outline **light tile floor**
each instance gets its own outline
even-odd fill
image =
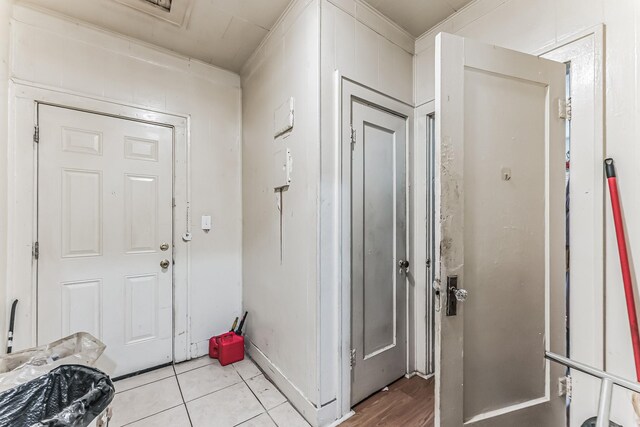
[[[256,365],[248,358],[235,364],[222,367],[217,360],[205,356],[190,361],[163,368],[115,382],[116,394],[112,403],[113,417],[109,425],[115,427],[121,426],[140,427],[162,426],[181,427],[277,427],[309,427],[309,425],[280,392],[264,375]]]

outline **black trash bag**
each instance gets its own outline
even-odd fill
[[[594,427],[596,426],[597,418],[598,417],[592,417],[584,422],[581,427]],[[610,427],[622,427],[622,426],[611,421],[610,422]]]
[[[36,426],[59,427],[85,427],[107,408],[113,399],[115,392],[114,385],[106,374],[96,369],[81,365],[62,365],[41,376],[30,381],[0,393],[0,427],[27,427]]]

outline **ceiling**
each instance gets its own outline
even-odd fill
[[[366,2],[417,38],[418,37],[446,18],[473,0],[363,0]]]
[[[175,19],[159,19],[159,14],[165,12],[143,0],[18,0],[18,3],[33,5],[59,13],[123,35],[135,38],[232,71],[239,72],[242,66],[258,46],[286,8],[291,0],[172,0],[171,8],[183,13]],[[154,8],[160,10],[160,13],[153,13]]]
[[[287,7],[291,0],[182,0],[162,1],[171,4],[171,12],[167,11],[145,0],[17,0],[17,2],[43,8],[115,32],[171,50],[183,55],[233,71],[238,72],[270,30]],[[364,0],[416,37],[420,35],[472,0]]]

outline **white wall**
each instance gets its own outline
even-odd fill
[[[534,53],[571,35],[601,23],[605,23],[605,94],[606,155],[614,158],[617,165],[620,190],[625,213],[630,252],[634,264],[640,263],[640,223],[636,220],[640,215],[640,199],[636,196],[635,184],[640,178],[640,170],[637,166],[640,154],[636,148],[640,130],[637,125],[640,114],[639,66],[636,59],[640,52],[640,3],[633,0],[477,0],[418,39],[416,43],[416,103],[419,105],[434,98],[434,52],[434,39],[436,34],[443,31],[526,52]],[[632,353],[614,231],[607,197],[606,204],[606,261],[605,314],[605,367],[607,371],[635,379]],[[635,425],[629,394],[615,390],[612,421],[625,425]],[[572,284],[572,292],[579,292],[579,284]],[[573,331],[581,325],[571,325]]]
[[[243,272],[244,276],[243,301],[250,318],[247,335],[251,353],[313,425],[325,425],[344,414],[337,401],[339,389],[339,337],[338,333],[340,276],[338,205],[340,164],[337,158],[339,143],[336,138],[334,70],[338,69],[345,76],[413,105],[413,38],[366,5],[352,0],[296,0],[263,44],[245,66],[242,73],[243,99]],[[275,150],[290,147],[293,157],[292,185],[283,195],[283,257],[280,261],[280,224],[273,184]],[[274,110],[291,96],[295,97],[295,127],[289,135],[274,142]]]
[[[191,214],[193,225],[193,241],[189,243],[191,260],[189,267],[191,357],[207,353],[207,338],[228,329],[234,316],[239,315],[241,308],[241,272],[240,123],[241,93],[238,75],[149,46],[142,43],[23,7],[14,6],[11,24],[11,78],[15,81],[76,93],[88,97],[152,110],[188,116],[191,148]],[[16,332],[18,347],[31,346],[31,316],[28,305],[22,304],[19,309]],[[7,302],[26,293],[31,283],[8,283]],[[212,215],[213,228],[209,234],[199,229],[200,215]],[[8,16],[1,14],[6,8],[4,1],[0,10],[0,37],[4,36]],[[6,118],[4,107],[7,98],[0,85],[0,94],[4,100],[0,108],[1,121]],[[5,172],[0,178],[0,195],[4,195]],[[4,196],[0,205],[0,218],[5,218]],[[4,320],[8,315],[3,303],[0,318]],[[0,161],[5,157],[5,145],[1,144]],[[7,59],[5,51],[0,49],[3,61]],[[31,264],[29,258],[16,263]],[[4,121],[0,122],[0,131],[4,131]],[[6,332],[3,326],[0,337]]]
[[[9,135],[8,124],[8,94],[9,60],[10,19],[12,7],[12,1],[7,0],[0,2],[0,170],[7,171],[8,154],[7,151],[7,139]],[[2,272],[6,272],[7,252],[8,245],[7,234],[7,180],[6,174],[0,174],[0,337],[4,338],[6,329],[6,317],[4,312],[7,288],[6,275]],[[3,339],[1,344],[0,348],[5,348]]]
[[[317,254],[319,151],[319,9],[317,0],[294,1],[267,38],[244,67],[242,72],[243,106],[243,306],[249,311],[247,335],[251,354],[266,372],[271,376],[308,420],[313,423],[318,409],[317,318]],[[275,170],[274,153],[288,147],[291,151],[293,162],[292,181],[288,190],[283,192],[282,231],[282,257],[280,250],[280,217],[274,186]],[[289,134],[274,140],[274,111],[291,97],[295,100],[295,126]]]
[[[336,70],[342,76],[413,106],[413,60],[414,38],[362,2],[351,0],[321,0],[321,121],[320,232],[319,273],[320,291],[319,313],[320,319],[320,385],[320,400],[329,410],[322,416],[338,418],[346,414],[350,405],[344,405],[344,397],[348,401],[350,396],[341,396],[340,355],[342,350],[339,333],[340,329],[341,261],[340,209],[341,167],[341,124],[337,109],[341,99],[336,87]],[[350,330],[341,332],[350,337]]]

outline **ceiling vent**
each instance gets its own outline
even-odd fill
[[[160,7],[166,11],[170,11],[171,10],[171,6],[172,0],[145,0],[148,2]]]
[[[192,0],[114,0],[117,2],[123,4],[139,11],[153,16],[178,26],[183,26],[188,19],[188,16],[191,10]]]

